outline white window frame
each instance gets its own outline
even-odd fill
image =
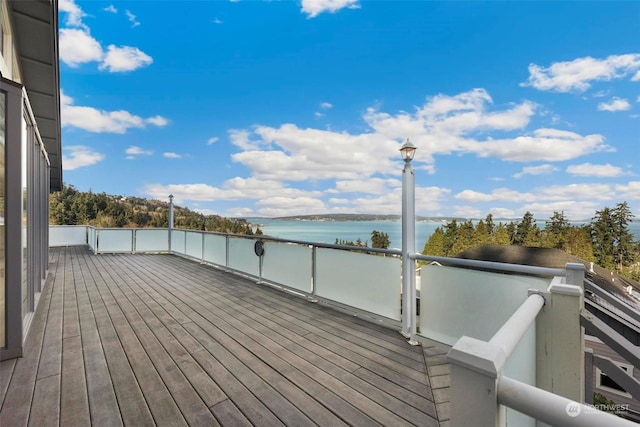
[[[596,388],[624,397],[629,398],[633,398],[632,395],[624,391],[609,387],[601,384],[602,375],[607,376],[605,372],[596,367]],[[634,375],[634,366],[630,364],[623,363],[615,361],[611,361],[619,367],[625,371],[629,375],[633,377]]]

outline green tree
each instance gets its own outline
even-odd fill
[[[422,253],[423,255],[440,256],[447,256],[446,245],[446,238],[442,227],[437,227],[436,229],[427,240],[424,246]]]
[[[634,252],[634,247],[633,236],[629,229],[629,224],[633,220],[634,216],[631,212],[626,201],[617,205],[612,211],[612,218],[614,238],[614,248],[613,252],[614,262],[619,271],[625,266],[631,265],[636,259],[636,255]]]
[[[513,243],[517,245],[525,245],[525,243],[529,234],[533,228],[537,228],[532,212],[527,211],[524,215],[522,220],[516,225],[515,234],[514,238]]]
[[[607,206],[600,211],[596,211],[596,215],[592,218],[591,225],[591,233],[594,255],[598,264],[603,267],[609,269],[615,268],[614,253],[614,248],[615,242],[614,231],[613,212]]]
[[[388,234],[384,232],[373,230],[371,234],[371,248],[378,248],[387,249],[390,245],[390,240]]]

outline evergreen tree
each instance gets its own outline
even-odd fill
[[[390,240],[388,234],[384,232],[373,230],[371,236],[372,248],[378,248],[387,249],[390,245]]]
[[[532,229],[537,227],[534,219],[533,214],[527,211],[524,215],[522,220],[516,226],[515,234],[514,238],[513,243],[519,245],[524,245],[527,238]]]
[[[427,240],[425,244],[423,249],[422,254],[426,255],[437,256],[446,256],[446,238],[444,233],[442,227],[438,227]]]
[[[613,217],[612,210],[606,207],[596,213],[595,217],[591,220],[591,233],[594,255],[598,264],[604,268],[611,269],[615,268],[614,255],[614,247],[615,243]]]
[[[634,247],[633,236],[629,230],[629,223],[633,220],[634,216],[631,212],[626,201],[617,205],[612,211],[613,230],[615,242],[613,254],[614,258],[614,262],[619,271],[625,266],[631,265],[636,259],[633,249]]]

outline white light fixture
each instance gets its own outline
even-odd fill
[[[408,139],[407,139],[400,149],[401,154],[402,158],[405,162],[409,162],[413,160],[417,147]]]

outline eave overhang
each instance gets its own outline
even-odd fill
[[[17,53],[19,59],[22,81],[26,89],[36,122],[50,162],[50,179],[51,191],[61,190],[62,185],[61,119],[60,112],[60,84],[58,38],[58,0],[36,0],[24,1],[8,1]]]

